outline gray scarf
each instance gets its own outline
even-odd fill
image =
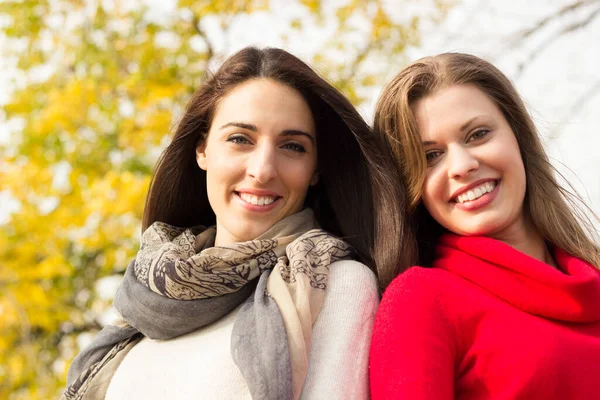
[[[336,260],[350,258],[352,251],[348,244],[316,227],[312,210],[306,209],[280,221],[255,240],[214,248],[215,228],[196,228],[184,229],[157,222],[144,232],[136,259],[130,263],[115,297],[114,306],[123,318],[122,324],[105,327],[89,345],[74,360],[68,374],[68,387],[62,399],[103,399],[113,374],[129,350],[144,336],[154,339],[167,340],[189,333],[220,319],[245,301],[239,312],[232,331],[231,348],[233,358],[245,379],[254,399],[298,399],[306,376],[313,324],[322,306],[330,264]]]

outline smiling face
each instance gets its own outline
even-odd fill
[[[454,85],[438,91],[417,101],[412,107],[423,143],[428,165],[422,197],[425,207],[435,220],[450,231],[462,235],[483,235],[506,241],[510,237],[523,234],[526,230],[526,220],[523,207],[526,188],[526,176],[516,137],[499,108],[486,94],[474,85]]]
[[[199,146],[196,151],[198,166],[206,171],[208,199],[217,219],[217,233],[215,244],[222,245],[254,239],[284,218],[301,210],[310,184],[316,184],[317,150],[315,124],[309,106],[298,91],[284,84],[267,79],[252,79],[239,84],[220,100],[205,143]]]

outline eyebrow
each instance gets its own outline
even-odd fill
[[[315,141],[314,136],[307,132],[302,131],[298,130],[285,130],[280,134],[283,136],[304,136],[310,139],[313,145]]]
[[[281,136],[304,136],[310,139],[314,145],[315,140],[314,136],[307,132],[299,130],[293,129],[284,130],[281,134]],[[255,132],[259,131],[256,125],[240,122],[230,122],[220,127],[222,129],[233,126],[249,130]]]
[[[460,131],[465,131],[472,123],[484,115],[478,115],[470,119],[465,123],[461,126]]]
[[[484,115],[477,115],[466,122],[460,127],[460,131],[463,132],[469,128],[473,123],[481,117],[484,117]],[[434,141],[423,141],[421,145],[426,146],[436,144],[436,142]]]
[[[256,125],[240,122],[230,122],[220,127],[222,128],[219,129],[223,129],[228,127],[233,126],[249,130],[256,132],[258,131]]]

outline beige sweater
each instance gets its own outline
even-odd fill
[[[252,399],[243,377],[231,357],[230,348],[231,333],[239,307],[220,320],[206,327],[173,340],[157,341],[145,338],[133,348],[116,371],[107,391],[106,400],[165,399]],[[308,373],[302,392],[301,399],[369,399],[368,360],[371,333],[378,302],[377,284],[374,274],[363,264],[353,261],[337,261],[330,266],[330,279],[323,307],[314,325]]]

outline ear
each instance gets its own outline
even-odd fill
[[[206,146],[206,142],[203,143],[199,144],[198,144],[196,148],[196,157],[197,163],[200,168],[201,169],[205,171],[207,170],[207,159],[205,150]]]
[[[320,175],[321,174],[317,171],[316,170],[312,177],[310,182],[310,186],[315,186],[319,181]]]

